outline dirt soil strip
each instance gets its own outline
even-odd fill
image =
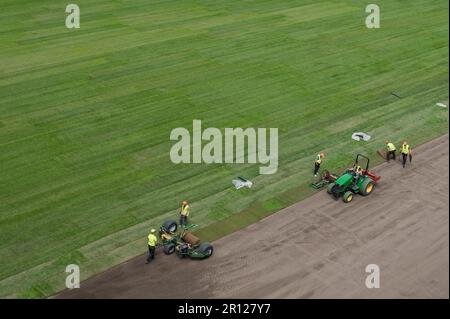
[[[257,223],[214,242],[215,252],[213,257],[205,261],[182,260],[174,256],[166,256],[160,250],[154,263],[145,265],[145,256],[140,256],[82,283],[81,288],[63,292],[55,298],[431,298],[449,298],[449,134],[414,149],[414,161],[404,169],[399,162],[384,163],[373,170],[383,177],[372,195],[366,198],[357,195],[351,204],[333,200],[324,190]],[[377,264],[380,268],[381,288],[368,290],[365,285],[366,276],[365,269],[367,264]]]

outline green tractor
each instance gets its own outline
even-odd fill
[[[329,184],[327,189],[328,193],[332,195],[336,199],[342,198],[345,203],[349,203],[353,200],[354,194],[359,194],[363,196],[367,196],[372,193],[375,185],[377,184],[381,177],[376,175],[369,171],[369,158],[363,155],[359,154],[356,157],[355,163],[360,163],[360,158],[366,160],[366,167],[362,170],[362,174],[358,175],[353,169],[347,169],[344,174],[337,178],[334,182]]]
[[[200,243],[200,240],[188,230],[196,227],[196,225],[192,225],[185,227],[178,231],[179,228],[177,222],[172,220],[168,220],[160,227],[159,234],[163,247],[164,253],[168,255],[175,253],[180,257],[189,257],[193,259],[205,259],[211,256],[214,250],[212,245],[209,243]]]

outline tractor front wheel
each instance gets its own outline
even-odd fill
[[[348,203],[352,201],[353,199],[353,193],[350,191],[346,191],[348,192],[344,193],[343,197],[343,201],[346,203]]]
[[[327,190],[328,194],[332,194],[334,186],[335,186],[335,183],[330,183],[327,188]]]
[[[364,196],[370,195],[372,193],[374,186],[374,185],[373,181],[369,178],[368,178],[362,182],[359,192],[359,193]]]
[[[178,225],[176,221],[172,220],[169,220],[163,223],[162,228],[165,232],[171,233],[175,233],[177,231]]]
[[[175,252],[176,248],[175,244],[171,243],[164,245],[164,253],[168,255],[173,254]]]

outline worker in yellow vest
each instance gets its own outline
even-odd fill
[[[158,241],[158,240],[155,234],[156,232],[156,230],[155,229],[151,229],[150,233],[148,236],[148,253],[147,264],[154,260],[155,256],[155,252]]]
[[[411,148],[407,142],[405,141],[404,141],[401,147],[402,161],[403,168],[405,168],[406,163],[407,161],[408,156],[409,158],[410,163],[412,161],[412,157]]]
[[[363,170],[361,166],[360,166],[358,162],[355,162],[352,168],[352,171],[353,169],[355,179],[354,180],[354,185],[356,186],[359,181],[360,178],[363,174]]]
[[[182,204],[180,212],[180,226],[185,227],[187,224],[190,211],[190,207],[187,201],[183,201]]]
[[[320,166],[325,155],[323,152],[320,152],[316,157],[314,164],[314,176],[316,177],[320,168]]]
[[[387,162],[391,161],[390,160],[390,158],[393,158],[395,162],[396,158],[396,148],[394,144],[386,140],[385,142],[387,149]]]

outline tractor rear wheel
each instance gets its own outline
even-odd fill
[[[364,196],[370,195],[372,192],[374,187],[374,183],[373,182],[370,178],[366,178],[361,185],[360,190],[359,188],[359,193]]]
[[[163,230],[170,233],[175,233],[177,231],[178,225],[176,221],[172,220],[167,220],[169,221],[164,222],[162,226]]]
[[[346,191],[348,192],[344,193],[343,197],[343,201],[346,203],[348,203],[352,201],[353,199],[353,193],[350,191]]]
[[[175,252],[176,248],[175,244],[171,243],[164,245],[164,253],[167,255],[173,254]]]
[[[333,189],[335,185],[335,183],[330,183],[327,188],[327,190],[328,194],[332,194]]]
[[[202,243],[196,250],[198,252],[204,255],[204,258],[208,258],[209,257],[213,254],[214,250],[212,245],[210,243],[204,242],[206,243]]]

